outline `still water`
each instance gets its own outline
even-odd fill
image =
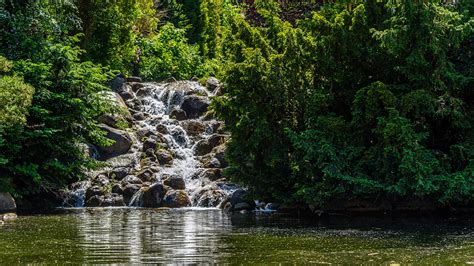
[[[469,219],[420,220],[386,219],[354,219],[339,217],[326,220],[310,220],[265,213],[255,214],[226,214],[219,210],[201,209],[155,210],[151,209],[78,209],[65,211],[60,214],[37,216],[23,216],[0,227],[0,264],[29,263],[85,263],[89,264],[112,263],[211,263],[252,264],[287,263],[396,265],[397,264],[464,265],[474,264],[474,222]]]

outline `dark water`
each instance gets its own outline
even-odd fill
[[[335,218],[322,221],[300,219],[267,214],[230,215],[217,210],[169,210],[125,209],[81,209],[57,215],[37,216],[23,216],[0,227],[0,264],[29,263],[135,263],[240,263],[248,264],[289,263],[398,265],[396,264],[465,265],[474,264],[474,222],[468,219],[454,220],[404,220]]]

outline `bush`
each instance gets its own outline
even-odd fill
[[[156,36],[149,39],[142,39],[140,44],[141,50],[140,65],[140,75],[147,80],[160,80],[172,77],[179,79],[189,79],[202,73],[201,66],[203,61],[199,54],[199,48],[195,45],[188,44],[185,30],[176,28],[169,23],[162,26]]]
[[[296,22],[294,26],[285,22],[258,1],[255,6],[267,26],[254,28],[236,18],[230,26],[231,33],[223,40],[224,54],[233,61],[226,74],[226,94],[215,101],[214,106],[232,134],[227,153],[230,164],[227,174],[237,181],[248,186],[260,197],[267,200],[296,201],[322,206],[335,199],[344,200],[350,198],[399,200],[409,198],[437,200],[441,204],[462,203],[474,199],[473,144],[472,94],[468,89],[473,77],[468,63],[471,57],[468,51],[472,41],[474,20],[439,3],[406,1],[386,4],[379,1],[367,1],[358,5],[328,4],[307,18]]]

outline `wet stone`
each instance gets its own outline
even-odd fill
[[[184,178],[174,175],[167,177],[163,182],[163,184],[170,187],[174,189],[180,190],[184,190],[186,188],[186,184]]]

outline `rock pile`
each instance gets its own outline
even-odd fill
[[[225,207],[235,203],[231,199],[241,189],[227,181],[222,171],[228,165],[225,159],[225,143],[231,137],[224,129],[224,123],[214,119],[208,109],[213,96],[222,92],[221,82],[214,78],[209,79],[206,86],[190,81],[177,81],[165,83],[144,83],[138,78],[130,78],[126,80],[122,77],[118,77],[110,83],[113,90],[106,96],[124,111],[119,115],[108,115],[101,117],[101,127],[114,142],[110,147],[95,147],[87,143],[86,154],[97,158],[105,162],[106,166],[98,170],[88,173],[89,179],[71,185],[65,193],[65,206],[81,207],[114,206],[165,207],[174,208],[191,206],[206,207]],[[254,208],[251,203],[246,205],[240,204],[238,208]]]

